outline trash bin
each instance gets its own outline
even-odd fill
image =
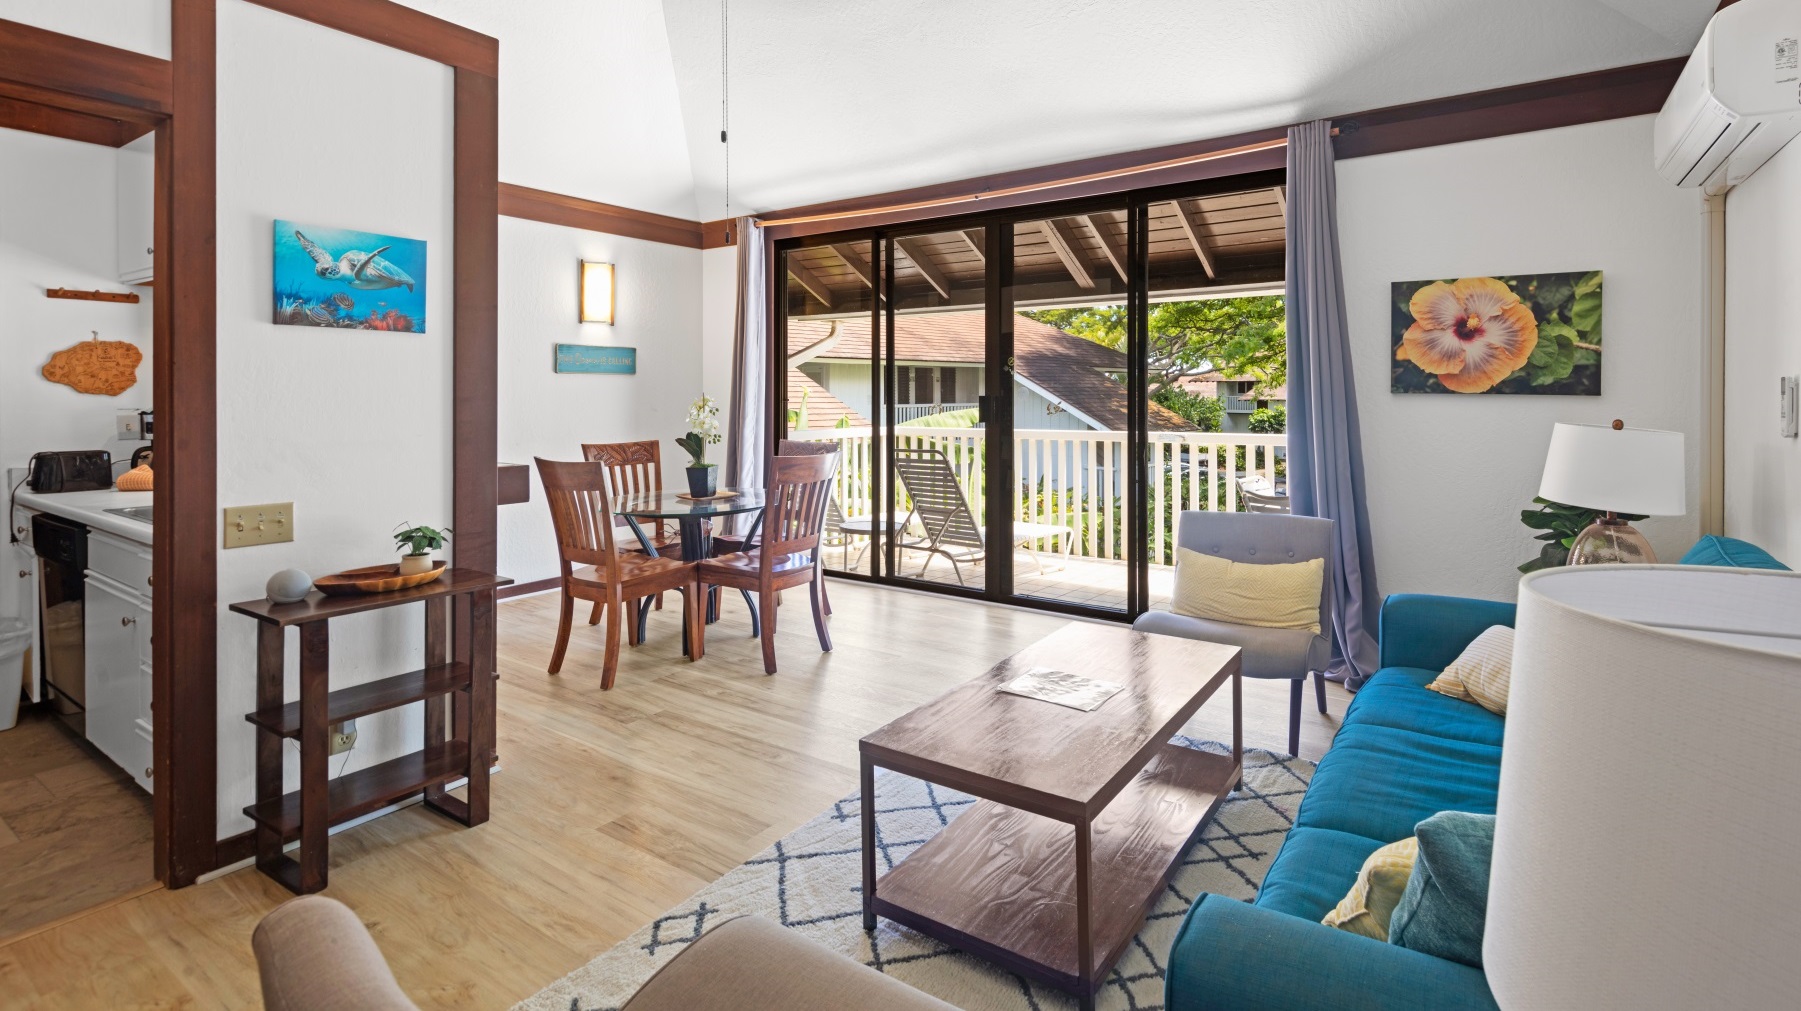
[[[23,623],[15,619],[0,619],[0,732],[15,727],[24,682],[23,675],[24,670],[23,657],[30,645],[30,631]]]

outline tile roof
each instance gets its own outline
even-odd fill
[[[1107,373],[1127,370],[1125,354],[1021,315],[1014,316],[1015,367],[1019,376],[1063,403],[1064,408],[1096,422],[1104,429],[1124,430],[1127,413],[1127,389]],[[896,360],[909,362],[981,365],[985,362],[985,313],[978,311],[896,314],[894,342]],[[818,355],[819,360],[868,360],[871,353],[869,319],[865,317],[838,320],[838,340]],[[789,320],[788,347],[793,352],[820,342],[829,333],[830,323],[818,320]],[[1149,405],[1149,428],[1154,431],[1190,431],[1194,426],[1174,412],[1154,403]]]
[[[805,402],[805,415],[799,427],[803,429],[827,429],[835,427],[842,418],[848,417],[850,426],[867,427],[870,422],[821,385],[796,367],[788,370],[788,396],[790,405],[800,405],[804,390]]]

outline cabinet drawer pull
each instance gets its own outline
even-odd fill
[[[121,617],[121,627],[127,627],[135,624],[137,619],[129,616]]]
[[[153,247],[146,247],[145,252],[148,255],[153,254],[154,250]]]
[[[30,574],[29,570],[21,569],[18,574],[19,578],[27,578]]]
[[[153,778],[154,771],[152,767],[147,767],[144,772],[145,778]]]

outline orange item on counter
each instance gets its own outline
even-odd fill
[[[149,491],[153,489],[153,473],[150,465],[144,464],[131,469],[118,478],[115,486],[118,491]]]

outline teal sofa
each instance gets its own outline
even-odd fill
[[[1192,906],[1176,938],[1166,968],[1166,1008],[1170,1011],[1267,1008],[1360,1011],[1495,1009],[1482,970],[1321,925],[1320,920],[1346,893],[1368,855],[1382,845],[1413,835],[1415,823],[1442,810],[1494,814],[1498,789],[1504,719],[1474,705],[1424,689],[1486,627],[1514,624],[1513,604],[1429,595],[1394,595],[1385,600],[1380,619],[1380,668],[1355,696],[1325,758],[1320,762],[1291,829],[1267,873],[1254,904],[1204,893]]]

